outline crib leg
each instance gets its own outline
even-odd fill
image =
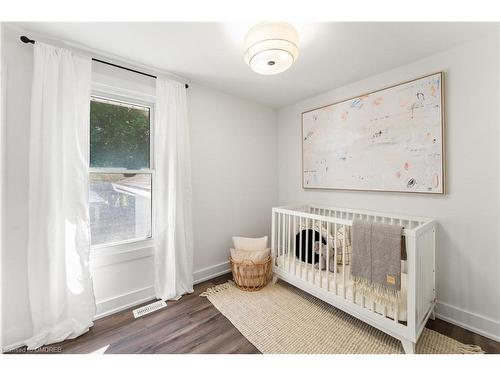
[[[401,341],[405,354],[415,354],[415,343],[409,340],[403,339]]]
[[[277,283],[278,279],[278,276],[277,275],[273,275],[272,282],[273,285]]]
[[[431,313],[429,317],[430,317],[431,320],[435,320],[435,308],[433,308]]]

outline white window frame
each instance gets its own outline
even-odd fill
[[[119,253],[144,249],[153,247],[155,235],[153,222],[155,206],[154,203],[154,193],[153,188],[155,176],[154,159],[154,97],[137,93],[127,90],[121,90],[116,88],[108,89],[97,88],[92,90],[89,102],[95,99],[106,102],[117,103],[121,103],[126,106],[141,108],[149,108],[150,120],[150,159],[149,168],[135,170],[123,168],[94,168],[90,167],[90,125],[89,128],[89,158],[88,163],[89,167],[88,171],[89,175],[93,173],[105,174],[114,173],[145,173],[151,175],[151,235],[147,237],[112,242],[94,245],[91,245],[91,251],[96,255],[110,255],[115,253]]]

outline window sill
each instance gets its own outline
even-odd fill
[[[135,240],[128,242],[122,242],[117,244],[101,245],[91,247],[90,256],[90,264],[91,268],[96,268],[147,257],[153,256],[154,252],[154,242],[152,238],[141,240]]]
[[[151,235],[150,237],[130,239],[131,240],[126,240],[115,242],[101,244],[95,245],[91,245],[91,252],[104,251],[107,249],[111,249],[111,252],[113,252],[113,249],[119,249],[118,252],[122,249],[130,249],[136,247],[144,247],[144,244],[152,243],[153,241]]]

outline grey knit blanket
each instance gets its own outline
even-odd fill
[[[360,292],[369,297],[373,300],[380,303],[393,303],[399,298],[401,287],[401,246],[402,226],[359,220],[353,220],[352,233],[352,253],[351,276],[354,282],[355,290]]]

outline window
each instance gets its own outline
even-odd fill
[[[90,104],[90,177],[89,199],[91,230],[91,245],[100,246],[147,239],[151,237],[151,225],[152,207],[151,203],[153,171],[151,167],[151,107],[92,96]]]

